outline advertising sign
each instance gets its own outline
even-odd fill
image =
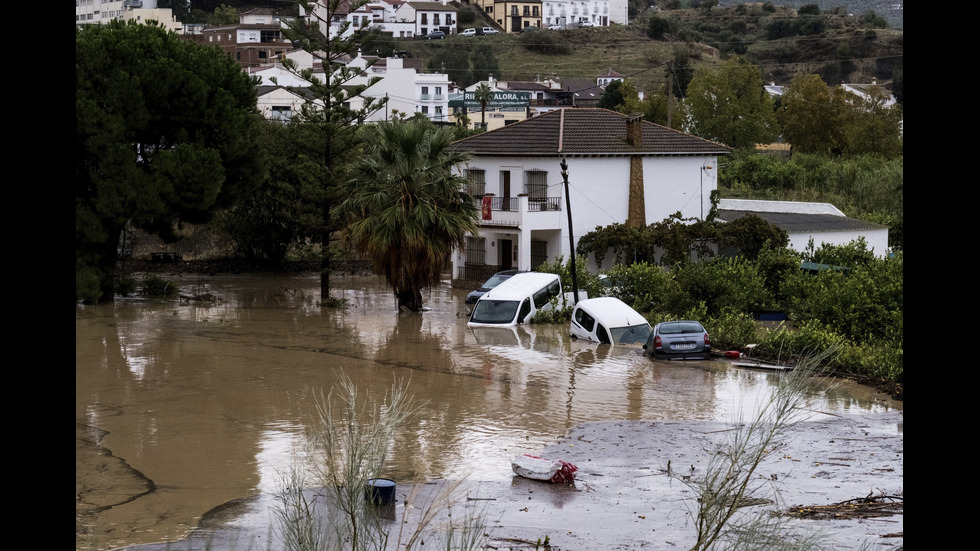
[[[499,92],[494,92],[492,100],[487,103],[487,108],[500,108],[513,107],[528,108],[530,97],[530,92]],[[467,109],[480,109],[481,105],[475,96],[475,92],[471,91],[464,91],[464,104]]]

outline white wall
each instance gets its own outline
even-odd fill
[[[869,249],[879,258],[884,257],[888,250],[888,230],[886,228],[878,230],[846,231],[826,232],[794,233],[789,234],[789,248],[801,252],[807,249],[811,237],[817,250],[824,244],[837,246],[846,245],[863,237]]]
[[[574,241],[601,226],[626,222],[628,214],[629,190],[629,158],[623,157],[593,158],[567,157]],[[645,157],[644,164],[646,224],[658,222],[679,211],[686,218],[700,218],[710,211],[710,192],[717,186],[715,177],[717,162],[716,157]],[[560,253],[567,259],[570,255],[567,218],[564,196],[564,185],[558,158],[518,157],[481,157],[472,160],[463,168],[485,170],[486,192],[501,197],[500,174],[504,169],[511,172],[511,198],[524,192],[524,172],[530,170],[547,170],[548,197],[562,197],[560,215],[551,216],[535,212],[524,219],[522,242],[530,242],[529,232],[549,228],[533,226],[531,220],[545,221],[560,232],[559,243],[549,242],[552,246],[560,247]],[[702,185],[701,174],[703,166],[712,166],[706,173]]]

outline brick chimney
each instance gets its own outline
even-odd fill
[[[643,115],[635,113],[628,115],[626,123],[626,140],[629,145],[638,148],[642,147],[642,129]]]

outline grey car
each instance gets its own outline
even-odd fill
[[[644,350],[654,358],[663,359],[710,359],[711,353],[710,338],[703,326],[698,321],[684,320],[663,322],[656,325],[648,338],[647,343],[643,345]]]
[[[515,269],[502,271],[495,274],[477,289],[469,293],[465,300],[465,304],[475,304],[480,297],[484,294],[520,271]]]

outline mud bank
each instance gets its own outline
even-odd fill
[[[548,484],[510,475],[495,481],[466,481],[452,514],[458,519],[464,513],[484,513],[494,549],[530,549],[547,538],[553,550],[642,549],[688,549],[696,537],[691,512],[697,497],[682,477],[697,477],[732,428],[724,423],[632,421],[613,421],[579,425],[545,450],[513,450],[515,454],[528,452],[570,462],[579,467],[575,484]],[[871,495],[903,496],[903,412],[837,416],[817,413],[794,429],[790,435],[761,465],[755,475],[773,500],[745,509],[749,513],[759,511],[785,514],[794,506],[825,506]],[[180,543],[134,546],[129,551],[212,549],[279,549],[271,518],[272,496],[257,496],[232,502],[207,514],[191,537]],[[887,548],[903,547],[903,517],[900,506],[886,515],[863,518],[860,514],[839,520],[792,519],[791,528],[801,533],[821,535],[827,548],[850,549],[866,544]],[[400,528],[407,533],[426,497],[433,495],[446,481],[431,481],[418,488],[399,480],[396,504],[385,511],[393,537]],[[448,519],[444,514],[433,525],[445,525]],[[510,465],[499,465],[502,472],[510,473]]]

